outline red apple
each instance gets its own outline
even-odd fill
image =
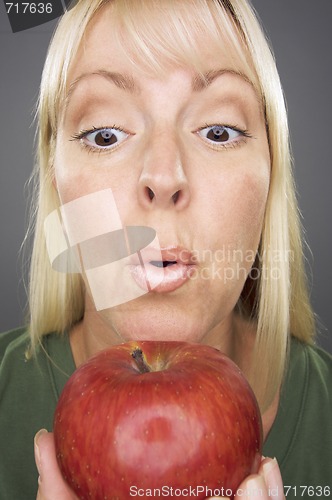
[[[201,499],[214,495],[232,496],[243,479],[251,473],[257,472],[261,455],[262,438],[261,417],[254,394],[238,367],[218,350],[208,346],[183,342],[138,341],[118,345],[96,355],[78,369],[67,382],[57,405],[54,422],[54,434],[58,462],[64,477],[80,499],[128,499],[132,497],[149,498],[160,496],[193,497]]]

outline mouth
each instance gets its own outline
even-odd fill
[[[130,266],[131,273],[135,281],[140,287],[148,292],[163,293],[174,291],[179,288],[191,278],[196,264],[193,259],[192,252],[182,247],[174,246],[160,249],[147,248],[142,250],[136,254],[135,261]]]
[[[161,268],[170,267],[168,266],[176,265],[177,263],[177,261],[169,261],[165,260],[167,261],[151,261],[148,263],[156,267]]]

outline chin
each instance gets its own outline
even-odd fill
[[[200,342],[208,329],[207,326],[202,324],[197,316],[189,313],[181,308],[165,307],[149,307],[139,308],[127,305],[124,312],[124,305],[119,308],[114,308],[108,312],[106,321],[110,324],[112,328],[124,342],[132,340],[162,340],[177,341]]]

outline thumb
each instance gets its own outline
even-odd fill
[[[36,434],[34,442],[35,456],[36,465],[39,473],[39,488],[37,498],[37,500],[57,500],[61,497],[61,500],[76,500],[77,498],[64,480],[57,463],[54,443],[53,434],[43,429]]]

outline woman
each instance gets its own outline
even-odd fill
[[[274,60],[249,4],[243,0],[81,1],[62,18],[50,48],[43,75],[39,105],[39,145],[37,213],[31,275],[29,337],[20,330],[3,337],[1,351],[2,442],[8,442],[8,452],[0,466],[6,479],[0,487],[0,498],[34,498],[38,482],[30,443],[34,435],[42,426],[50,430],[56,401],[68,376],[91,355],[105,347],[131,339],[184,340],[205,343],[221,349],[240,366],[253,388],[262,410],[265,455],[278,458],[288,499],[299,495],[304,484],[319,496],[327,496],[331,483],[331,388],[332,358],[312,346],[315,325],[307,294],[297,209],[291,172],[286,112]],[[38,498],[75,498],[65,485],[57,469],[51,435],[43,433],[36,437],[36,461],[40,476]],[[243,482],[248,491],[261,490],[265,499],[273,493],[283,499],[282,482],[275,460],[265,459],[258,474]],[[321,409],[320,415],[308,404],[315,400]],[[311,442],[316,443],[309,458],[307,450]],[[18,463],[22,473],[17,477]]]

